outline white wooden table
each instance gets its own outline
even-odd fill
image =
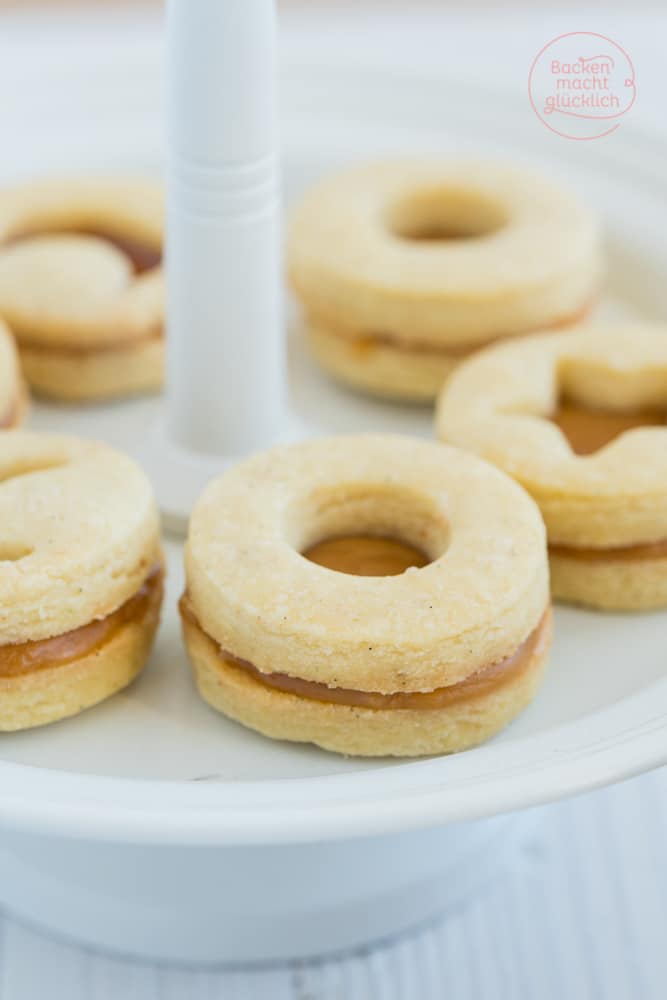
[[[264,1000],[442,1000],[665,1000],[667,989],[667,770],[543,810],[543,822],[507,872],[462,910],[400,939],[355,955],[327,961],[267,969],[195,971],[144,965],[93,954],[20,925],[7,915],[0,918],[0,1000],[181,1000]],[[330,15],[301,4],[283,17],[283,57],[305,49],[314,60],[318,46],[348,59],[447,69],[447,73],[525,91],[529,62],[546,40],[565,30],[595,30],[612,36],[629,50],[636,64],[639,98],[633,114],[664,129],[664,40],[667,36],[667,15],[636,10],[631,15],[611,12],[543,13],[465,15],[448,14],[436,4],[421,17],[411,4],[368,13],[356,4],[341,5]],[[31,58],[40,66],[40,48],[54,52],[103,46],[106,54],[151,39],[159,29],[157,12],[127,9],[100,16],[80,9],[72,15],[18,12],[0,14],[0,61],[3,81],[11,78],[11,66]]]

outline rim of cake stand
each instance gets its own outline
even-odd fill
[[[124,779],[68,773],[9,763],[0,764],[0,822],[29,831],[109,841],[184,844],[273,844],[377,835],[479,818],[550,801],[630,777],[667,762],[667,677],[603,710],[525,738],[484,746],[459,755],[409,762],[361,772],[309,778],[207,783]]]

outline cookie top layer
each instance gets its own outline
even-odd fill
[[[536,626],[549,600],[544,526],[535,505],[521,488],[490,465],[457,450],[398,436],[360,435],[330,438],[261,453],[235,467],[209,486],[193,511],[186,551],[187,583],[191,605],[203,629],[227,651],[265,671],[275,671],[340,687],[383,692],[428,690],[462,680],[476,670],[510,655]],[[300,554],[319,540],[341,535],[370,533],[397,537],[429,553],[431,563],[398,576],[362,577],[336,572],[308,561]]]
[[[601,270],[599,236],[593,215],[573,195],[530,171],[499,164],[442,160],[400,160],[375,163],[346,170],[317,184],[294,210],[289,239],[289,269],[292,283],[308,309],[318,320],[345,333],[391,335],[408,343],[472,345],[493,337],[529,332],[569,320],[589,305],[596,293]]]
[[[99,348],[158,334],[162,329],[164,292],[162,268],[156,266],[137,276],[128,253],[114,243],[132,242],[160,254],[163,238],[163,199],[160,185],[150,179],[97,176],[33,182],[0,190],[0,312],[19,339],[31,344]]]
[[[590,455],[576,455],[560,428],[550,418],[563,398],[588,409],[623,413],[654,408],[667,416],[667,327],[634,323],[612,326],[585,326],[571,332],[529,337],[482,351],[458,368],[440,394],[436,422],[440,438],[476,452],[516,478],[539,503],[548,528],[550,541],[577,546],[610,547],[636,544],[667,538],[667,426],[630,429]]]
[[[56,435],[19,431],[0,431],[0,644],[16,643],[59,635],[110,614],[137,591],[159,557],[158,514],[147,479],[137,465],[126,456],[102,444]]]

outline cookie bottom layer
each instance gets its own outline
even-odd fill
[[[513,338],[511,334],[468,346],[456,345],[443,345],[442,349],[429,349],[426,345],[412,346],[405,342],[399,344],[380,337],[350,337],[328,326],[326,322],[306,311],[301,320],[303,334],[314,357],[332,376],[352,387],[379,397],[414,403],[434,401],[452,371],[477,351],[496,343]],[[583,320],[593,307],[591,301],[575,313],[544,325],[543,330],[566,329]],[[513,335],[518,338],[531,332]]]
[[[120,626],[103,645],[70,662],[33,670],[20,674],[0,677],[0,732],[8,732],[37,727],[72,716],[104,700],[129,685],[141,671],[150,652],[159,622],[162,597],[162,583],[161,578],[142,616]]]
[[[317,323],[304,323],[303,331],[310,350],[320,365],[334,377],[352,387],[380,397],[411,402],[428,402],[434,400],[446,379],[466,355],[450,355],[443,352],[411,351],[379,341],[352,339],[330,331]]]
[[[551,627],[549,618],[543,640],[539,643],[526,667],[519,675],[490,692],[441,709],[373,709],[323,702],[276,690],[258,680],[248,671],[222,658],[217,644],[196,625],[184,618],[183,631],[199,693],[212,707],[244,725],[272,738],[315,744],[334,752],[362,756],[420,756],[461,751],[476,745],[496,734],[529,704],[538,689],[550,645]]]
[[[549,552],[552,595],[554,599],[568,603],[580,604],[602,610],[631,611],[649,610],[667,606],[667,557],[638,559],[598,559],[586,560],[580,556],[572,557],[559,553]]]
[[[108,350],[82,352],[24,346],[19,347],[21,361],[25,377],[35,393],[58,400],[77,402],[100,400],[159,390],[163,384],[164,364],[164,347],[162,338],[156,338]]]

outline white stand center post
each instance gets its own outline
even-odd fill
[[[167,281],[167,370],[166,419],[150,449],[146,462],[167,524],[181,529],[205,483],[224,469],[226,462],[274,441],[284,421],[283,395],[285,382],[280,283],[279,191],[276,140],[275,12],[273,0],[168,0],[168,130],[166,259]]]

